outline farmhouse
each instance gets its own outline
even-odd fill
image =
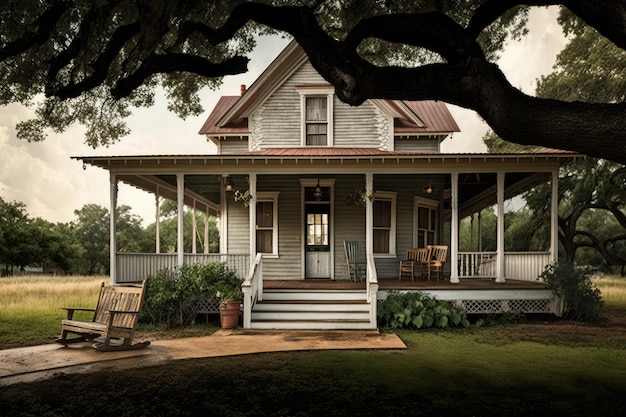
[[[292,41],[249,88],[242,87],[240,96],[222,96],[198,132],[217,146],[217,154],[79,157],[82,162],[110,171],[111,213],[115,213],[118,182],[123,182],[178,203],[178,253],[160,253],[139,254],[117,253],[114,215],[111,221],[111,283],[133,282],[163,269],[193,262],[224,261],[244,278],[244,328],[376,328],[376,300],[384,298],[389,290],[423,291],[458,304],[470,313],[511,311],[559,313],[558,302],[537,278],[545,266],[557,258],[557,183],[559,167],[583,156],[554,150],[522,154],[441,154],[441,143],[460,130],[444,102],[371,100],[356,108],[337,100],[333,88],[315,70],[298,44]],[[551,183],[551,249],[544,252],[507,253],[504,243],[504,201],[547,181]],[[497,250],[461,252],[459,246],[459,220],[492,206],[497,207]],[[205,243],[199,252],[195,238],[192,253],[183,253],[183,208],[219,217],[220,236],[219,253],[208,253],[208,227],[204,226]],[[411,263],[403,262],[409,249],[418,256]],[[193,234],[203,235],[194,215]],[[434,248],[440,248],[441,258],[433,261]]]

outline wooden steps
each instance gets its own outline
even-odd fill
[[[265,289],[262,300],[255,305],[252,312],[251,325],[252,329],[376,329],[376,323],[370,323],[370,306],[366,299],[366,292],[360,289]]]

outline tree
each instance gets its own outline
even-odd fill
[[[216,87],[223,75],[245,72],[254,37],[269,28],[292,35],[305,50],[316,70],[335,87],[336,95],[345,102],[356,106],[368,99],[440,100],[476,111],[500,137],[514,143],[570,150],[626,163],[625,117],[626,103],[619,101],[585,102],[530,97],[511,85],[493,60],[508,39],[522,36],[529,6],[561,5],[569,11],[561,21],[567,30],[590,27],[621,50],[626,49],[626,0],[566,0],[559,2],[540,0],[520,2],[512,0],[425,0],[413,2],[365,0],[232,2],[202,0],[152,0],[89,2],[78,0],[36,1],[3,1],[0,11],[0,103],[18,102],[27,104],[45,94],[37,109],[37,118],[17,126],[20,137],[41,141],[47,128],[63,131],[75,120],[87,125],[86,141],[93,146],[110,143],[129,133],[123,119],[130,114],[129,107],[152,105],[154,87],[163,86],[170,100],[169,108],[183,117],[201,112],[198,93],[202,87]]]
[[[109,246],[110,236],[109,213],[107,209],[96,204],[86,204],[81,209],[73,211],[78,219],[73,224],[73,229],[75,237],[84,249],[81,259],[82,263],[81,269],[88,275],[103,274],[109,274]]]
[[[36,249],[32,247],[32,243],[28,236],[31,230],[30,225],[30,220],[26,211],[26,206],[22,203],[16,201],[9,203],[0,198],[0,261],[4,266],[4,275],[12,275],[14,266],[22,267],[26,266],[34,261]]]

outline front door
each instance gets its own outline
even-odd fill
[[[306,258],[305,273],[306,278],[330,278],[331,274],[330,227],[330,201],[306,201],[305,218],[305,254]]]

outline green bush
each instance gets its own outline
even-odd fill
[[[465,311],[459,309],[448,302],[438,300],[421,292],[412,292],[400,293],[396,291],[391,291],[385,300],[379,302],[377,312],[379,326],[394,329],[402,328],[415,329],[434,327],[442,328],[451,327],[468,327],[469,325]]]
[[[198,297],[217,298],[216,292],[229,288],[235,291],[240,288],[242,280],[236,276],[235,272],[228,269],[223,263],[213,262],[214,263],[185,265],[174,270],[164,269],[160,271],[155,275],[147,277],[147,288],[143,307],[142,318],[143,322],[155,324],[163,324],[169,327],[185,327],[193,321],[195,314],[193,306]]]
[[[602,320],[601,312],[604,302],[602,299],[600,290],[594,286],[591,280],[589,271],[582,268],[577,268],[573,263],[561,261],[552,263],[546,267],[540,276],[552,291],[554,295],[562,299],[565,304],[565,317],[581,321],[592,322]]]

